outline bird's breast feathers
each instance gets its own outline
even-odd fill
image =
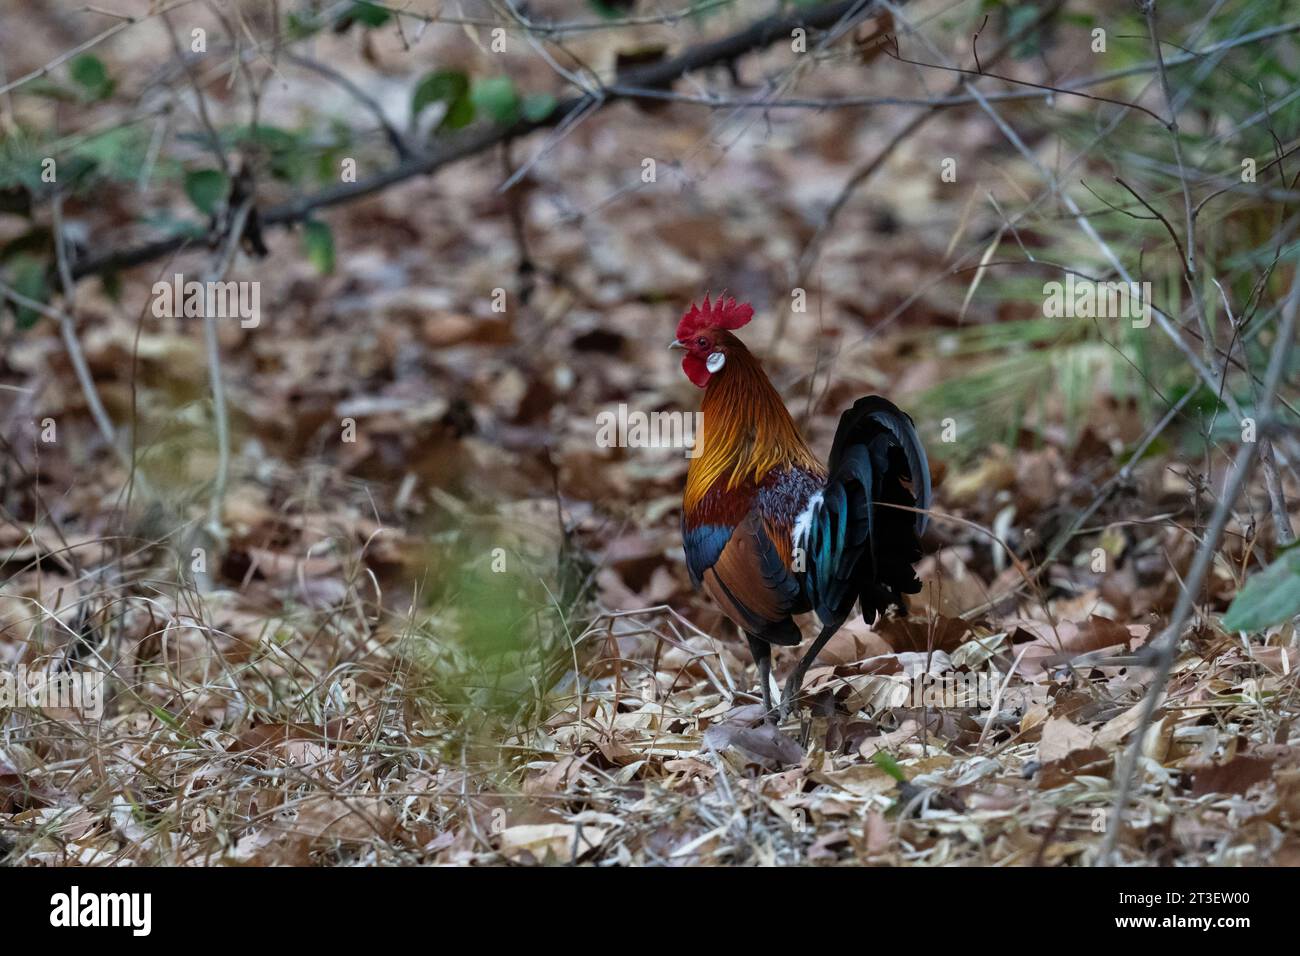
[[[705,493],[693,508],[683,513],[683,533],[688,569],[692,579],[698,586],[707,570],[715,565],[730,541],[736,528],[748,519],[747,527],[763,537],[787,571],[792,567],[795,536],[802,520],[805,534],[810,518],[808,511],[812,500],[818,498],[824,479],[819,475],[796,466],[771,470],[760,483],[727,488],[725,481],[719,481]]]

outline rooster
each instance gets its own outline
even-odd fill
[[[753,307],[722,296],[712,305],[706,295],[702,306],[692,306],[681,319],[670,347],[683,350],[682,367],[690,382],[704,390],[702,445],[689,465],[682,511],[682,531],[688,575],[744,633],[757,668],[768,719],[783,719],[797,696],[807,669],[858,603],[868,623],[894,605],[905,609],[903,594],[921,590],[913,566],[919,559],[931,494],[927,457],[911,418],[883,397],[865,396],[842,414],[825,468],[817,461],[757,359],[733,333],[752,319]],[[821,625],[819,634],[787,679],[778,712],[773,709],[770,685],[771,645],[798,646],[803,636],[792,615],[815,611]]]

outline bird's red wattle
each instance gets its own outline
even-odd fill
[[[702,389],[707,386],[712,373],[707,370],[706,361],[693,354],[688,353],[683,357],[682,364],[683,370],[692,383]]]

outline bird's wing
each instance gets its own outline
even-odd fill
[[[801,635],[789,616],[799,610],[801,591],[798,581],[790,571],[768,524],[751,512],[732,531],[713,564],[701,573],[702,585],[729,618],[744,630],[775,644],[792,645],[799,643]]]
[[[704,573],[714,566],[733,534],[734,527],[726,524],[702,524],[692,528],[686,527],[683,521],[683,540],[687,569],[693,585],[697,588],[701,587]]]
[[[736,528],[754,508],[757,491],[751,484],[730,489],[719,483],[688,510],[683,510],[681,527],[687,566],[693,585],[698,588],[702,586],[704,573],[715,564],[729,542]]]

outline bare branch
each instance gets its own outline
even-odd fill
[[[116,14],[120,18],[118,22],[85,41],[66,51],[40,67],[10,82],[0,85],[0,95],[6,94],[32,81],[46,76],[58,67],[135,25],[147,20],[150,16],[128,16]],[[176,1],[153,13],[165,13],[171,10],[194,2],[194,0],[174,0]]]
[[[282,50],[281,54],[293,64],[317,73],[339,86],[372,114],[376,118],[397,155],[402,160],[408,159],[413,151],[403,135],[389,120],[378,102],[348,78],[338,71],[314,59],[294,53],[288,50]]]
[[[389,169],[359,182],[340,184],[267,209],[260,219],[264,226],[283,226],[301,221],[317,210],[355,201],[412,178],[433,173],[446,166],[538,130],[558,126],[577,114],[633,97],[604,89],[598,103],[586,95],[564,99],[546,119],[534,120],[523,118],[508,126],[483,126],[448,141],[430,151],[416,154]],[[788,37],[794,28],[827,29],[839,24],[846,16],[861,17],[877,7],[879,0],[839,0],[833,3],[764,18],[733,34],[688,48],[676,57],[629,71],[623,78],[630,87],[663,88],[689,73],[730,62]],[[175,234],[126,249],[110,251],[75,264],[72,275],[77,279],[145,264],[173,251],[186,242],[188,236]]]
[[[71,274],[67,252],[62,210],[63,200],[61,192],[56,190],[52,198],[52,216],[57,268],[64,296],[64,310],[60,315],[59,324],[62,337],[71,362],[92,416],[102,436],[110,448],[117,449],[115,430],[103,406],[78,339],[75,326],[76,296],[76,287]]]
[[[1098,866],[1111,863],[1129,803],[1139,756],[1159,699],[1163,696],[1183,628],[1193,609],[1203,581],[1213,563],[1224,531],[1263,442],[1244,442],[1234,460],[1233,467],[1187,576],[1168,626],[1153,643],[1155,673],[1144,699],[1140,720],[1116,777],[1117,789],[1102,847],[1096,862]],[[1293,283],[1284,307],[1275,345],[1258,409],[1261,421],[1267,420],[1293,344],[1297,313],[1300,308],[1300,280]]]

